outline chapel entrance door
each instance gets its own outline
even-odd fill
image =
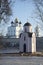
[[[26,44],[24,44],[23,49],[24,52],[26,52]]]

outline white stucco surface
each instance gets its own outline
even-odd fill
[[[25,50],[26,48],[25,52],[33,52],[31,53],[36,52],[36,37],[35,33],[32,32],[32,26],[30,25],[26,23],[25,25],[27,25],[25,26],[24,27],[24,31],[20,36],[20,44],[19,42],[20,46],[19,49],[20,47],[20,52],[24,52],[24,43],[26,46]],[[28,25],[30,26],[26,26]],[[25,39],[24,40],[24,38],[25,38]]]

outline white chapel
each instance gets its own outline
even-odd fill
[[[30,53],[36,52],[36,37],[35,33],[32,32],[32,25],[28,22],[24,24],[24,32],[20,34],[20,44],[19,42],[20,47],[19,45],[20,52],[32,52]]]

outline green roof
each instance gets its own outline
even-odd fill
[[[16,23],[18,23],[18,19],[16,17],[15,22]]]
[[[21,24],[21,21],[18,23]]]

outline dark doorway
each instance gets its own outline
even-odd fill
[[[23,49],[24,52],[26,52],[26,44],[24,44]]]

